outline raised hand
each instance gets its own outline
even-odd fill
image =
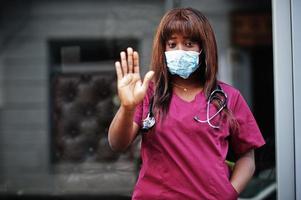
[[[127,109],[132,110],[142,101],[146,94],[149,82],[152,78],[154,74],[154,71],[149,71],[145,76],[143,82],[142,81],[139,72],[139,54],[130,47],[127,50],[127,56],[125,52],[121,52],[120,55],[121,61],[115,62],[115,66],[117,75],[117,82],[118,94],[121,102],[121,106]]]

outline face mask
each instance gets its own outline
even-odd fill
[[[186,79],[198,68],[199,64],[199,52],[191,51],[177,50],[174,50],[170,51],[166,51],[165,53],[167,64],[169,71],[172,75],[177,75],[185,79]]]

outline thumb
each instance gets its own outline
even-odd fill
[[[142,86],[144,90],[145,88],[145,91],[148,87],[150,81],[153,77],[154,75],[154,71],[151,71],[147,72],[144,78]]]

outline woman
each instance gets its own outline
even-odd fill
[[[264,140],[252,114],[241,94],[233,87],[217,80],[217,50],[214,33],[206,17],[200,11],[190,8],[172,9],[163,16],[154,39],[151,68],[142,81],[139,74],[139,54],[131,48],[127,48],[127,54],[121,51],[121,61],[115,62],[118,82],[118,93],[121,105],[110,126],[109,133],[109,142],[113,150],[124,150],[130,145],[137,135],[140,129],[143,129],[142,138],[141,154],[143,163],[132,198],[136,199],[236,199],[251,178],[255,170],[254,149],[264,145]],[[236,163],[232,173],[225,161],[229,146],[235,151]]]

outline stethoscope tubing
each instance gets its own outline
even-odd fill
[[[194,116],[194,120],[200,123],[208,123],[209,126],[215,129],[219,129],[220,127],[221,126],[216,126],[211,123],[211,120],[217,116],[227,105],[227,95],[222,89],[218,84],[217,89],[211,92],[207,102],[206,115],[207,120],[200,120],[198,116]],[[149,110],[146,118],[143,120],[142,125],[142,129],[143,131],[147,131],[153,127],[155,125],[156,121],[152,111],[153,107],[153,101],[154,97],[152,97],[150,101]],[[222,103],[221,107],[219,109],[215,114],[210,117],[210,104],[214,98],[215,98],[221,101]],[[218,93],[219,93],[223,96],[224,100],[224,101],[220,98],[217,96],[213,96]]]
[[[208,123],[212,128],[217,129],[220,127],[218,126],[216,126],[211,123],[211,120],[217,116],[227,105],[227,97],[226,93],[222,90],[220,86],[218,84],[218,89],[215,89],[210,95],[207,102],[206,115],[206,120],[202,120],[197,116],[194,117],[194,120],[201,123]],[[224,101],[221,102],[223,102],[222,105],[216,113],[210,117],[210,104],[213,99],[216,98],[220,100],[218,97],[214,97],[214,96],[216,93],[220,93],[224,98]]]

